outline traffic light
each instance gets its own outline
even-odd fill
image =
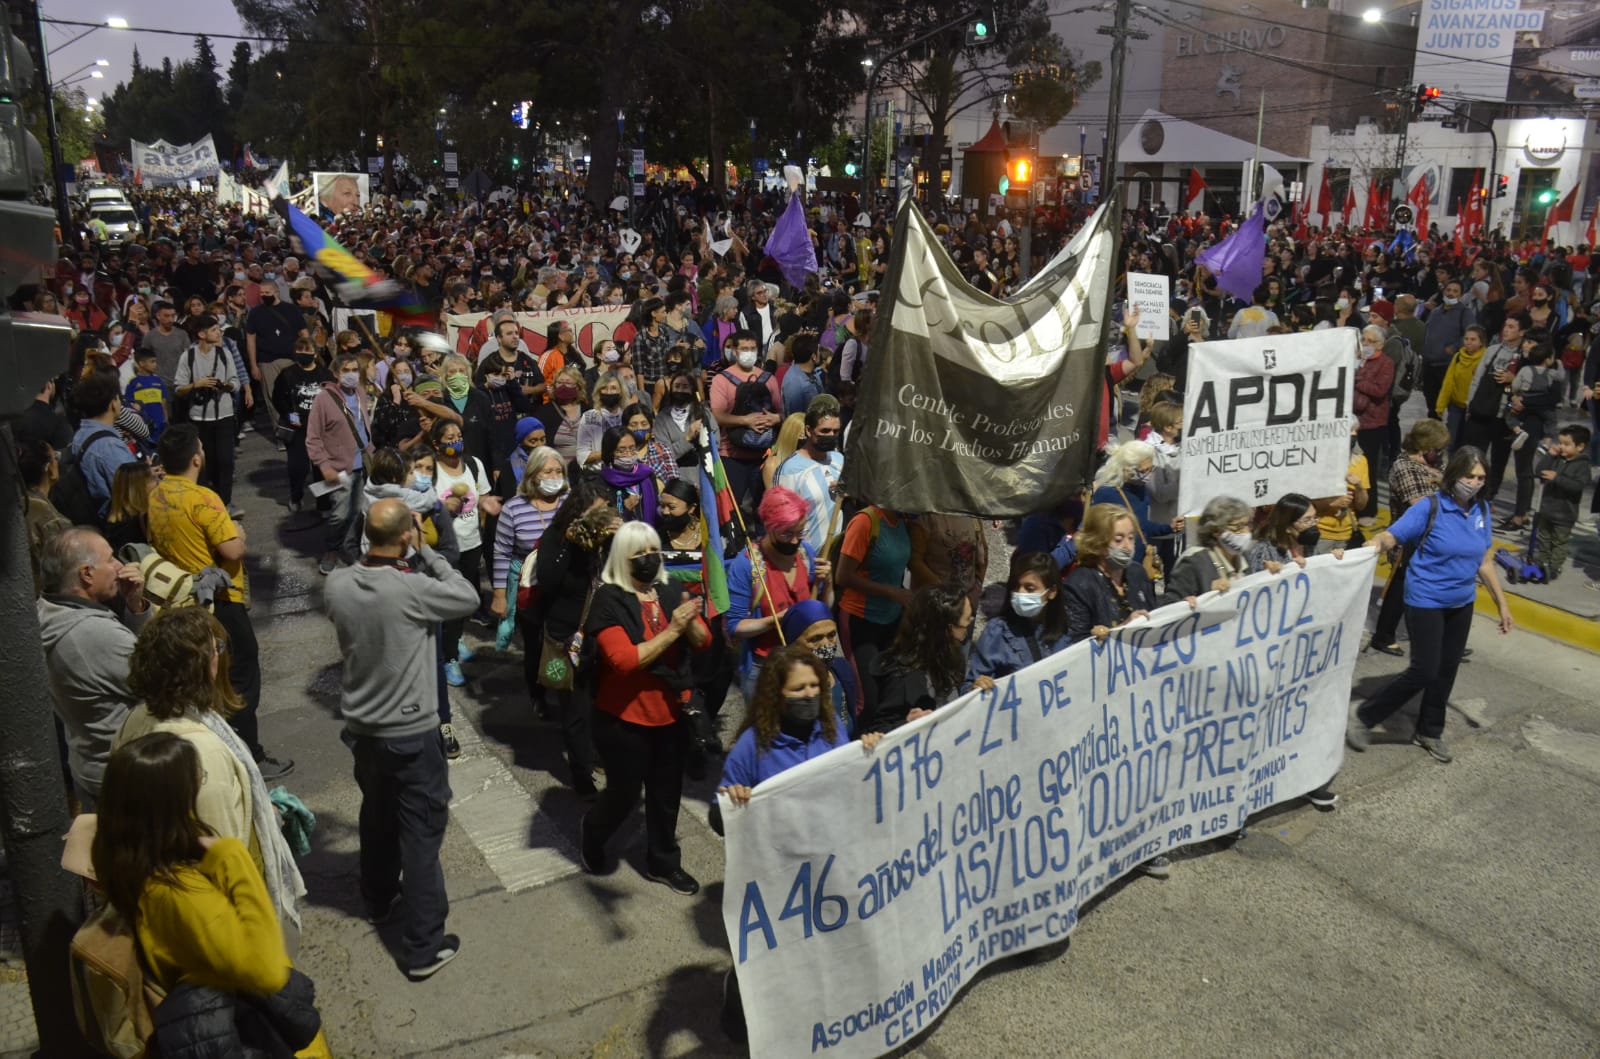
[[[1440,88],[1423,85],[1419,85],[1416,90],[1415,108],[1418,113],[1422,112],[1429,104],[1438,100],[1441,94]]]
[[[511,165],[514,170],[520,168],[520,156],[514,154],[511,159]]]
[[[33,85],[35,70],[25,44],[7,28],[0,24],[0,246],[7,248],[0,258],[0,374],[0,418],[15,418],[28,409],[44,383],[67,369],[72,329],[62,316],[34,314],[18,317],[9,312],[9,299],[26,285],[37,284],[56,256],[55,211],[26,201],[45,169],[41,147],[28,130],[21,102]]]
[[[1545,188],[1536,194],[1536,202],[1542,206],[1548,206],[1556,200],[1556,191],[1552,188]]]
[[[1006,174],[1010,187],[1016,189],[1026,189],[1031,187],[1036,166],[1035,160],[1032,154],[1019,152],[1014,153],[1008,152],[1006,163]]]
[[[1495,194],[1495,198],[1503,198],[1508,194],[1509,184],[1509,176],[1502,175],[1497,178],[1497,185]]]
[[[993,43],[994,37],[994,27],[986,20],[979,18],[970,23],[967,28],[966,41],[969,46],[979,46]]]

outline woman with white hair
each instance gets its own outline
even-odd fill
[[[1122,443],[1109,451],[1107,459],[1096,474],[1091,504],[1115,504],[1128,509],[1134,516],[1138,530],[1133,562],[1142,563],[1146,547],[1153,541],[1183,531],[1185,520],[1180,516],[1169,523],[1155,522],[1150,518],[1150,495],[1149,486],[1155,465],[1156,451],[1150,443],[1135,440]]]
[[[1388,424],[1392,413],[1390,396],[1395,377],[1395,362],[1383,353],[1387,335],[1385,328],[1377,325],[1369,325],[1362,330],[1358,350],[1358,362],[1354,380],[1354,411],[1358,421],[1357,443],[1367,458],[1369,468],[1374,475],[1384,473],[1384,451],[1387,446]],[[1366,504],[1359,513],[1360,525],[1370,526],[1377,512],[1377,489],[1370,489]]]
[[[1207,503],[1198,519],[1199,545],[1186,551],[1166,576],[1162,604],[1184,600],[1195,606],[1197,596],[1210,591],[1226,591],[1233,580],[1254,571],[1248,558],[1254,545],[1251,529],[1252,508],[1241,500],[1225,496],[1214,498]]]
[[[692,676],[688,649],[704,649],[712,638],[697,601],[664,572],[659,535],[647,522],[629,522],[616,529],[585,626],[595,659],[592,736],[606,773],[606,785],[598,803],[581,821],[579,830],[580,862],[592,875],[609,872],[605,845],[632,812],[643,788],[646,820],[646,877],[688,897],[698,892],[700,884],[682,868],[676,829],[684,769],[680,716],[691,690]]]

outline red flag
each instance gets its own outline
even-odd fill
[[[1600,223],[1600,204],[1597,204],[1592,213],[1586,232],[1586,244],[1592,252],[1596,248],[1597,236],[1600,232],[1597,228],[1597,223]]]
[[[1572,221],[1575,213],[1578,188],[1576,183],[1572,190],[1554,206],[1547,213],[1540,241],[1540,253],[1544,252],[1547,245],[1549,232],[1552,226],[1559,223]]]
[[[1353,225],[1353,219],[1356,208],[1356,204],[1353,183],[1347,184],[1347,192],[1342,209],[1342,223],[1347,227]]]
[[[1188,180],[1185,209],[1191,211],[1197,208],[1196,204],[1201,194],[1208,186],[1196,168],[1192,168]]]
[[[1425,236],[1428,231],[1430,194],[1426,174],[1420,176],[1411,188],[1407,196],[1407,201],[1413,208],[1416,229],[1420,236]]]
[[[1329,227],[1329,215],[1332,207],[1331,192],[1328,173],[1328,169],[1325,165],[1322,171],[1320,186],[1316,202],[1316,212],[1320,215],[1322,227]]]
[[[1381,207],[1379,203],[1379,191],[1375,180],[1369,180],[1369,187],[1366,199],[1362,227],[1369,230],[1379,226],[1381,215]]]

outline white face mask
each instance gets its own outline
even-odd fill
[[[1458,304],[1460,299],[1456,297],[1447,296],[1442,299],[1445,306],[1454,306]]]
[[[565,478],[560,479],[540,479],[537,484],[537,488],[542,495],[548,497],[553,497],[561,493],[566,487]]]
[[[757,351],[753,350],[740,350],[737,354],[737,361],[740,367],[746,370],[752,369],[755,365],[757,360]]]

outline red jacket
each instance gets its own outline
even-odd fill
[[[1354,410],[1357,416],[1359,429],[1372,429],[1387,426],[1390,413],[1390,394],[1394,380],[1395,363],[1380,350],[1376,354],[1363,361],[1358,367],[1355,378]]]

